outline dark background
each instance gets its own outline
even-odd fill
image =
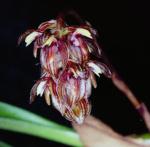
[[[85,20],[87,20],[92,23],[93,27],[97,29],[99,33],[99,43],[108,56],[111,61],[124,79],[140,100],[144,101],[149,108],[150,104],[149,84],[150,80],[149,76],[150,74],[149,70],[150,64],[149,60],[150,38],[150,24],[149,20],[150,16],[150,11],[148,2],[144,1],[127,1],[114,2],[93,0],[91,1],[74,1],[58,0],[40,1],[40,2],[28,0],[24,1],[10,0],[0,1],[0,100],[26,109],[41,115],[61,124],[70,126],[70,123],[63,118],[61,116],[52,106],[48,107],[45,103],[43,99],[38,97],[32,105],[29,105],[29,96],[30,90],[34,83],[40,76],[40,71],[38,63],[38,60],[34,59],[32,52],[32,45],[27,48],[22,44],[18,48],[17,43],[18,36],[29,28],[35,28],[42,22],[56,17],[59,12],[65,9],[74,9]],[[91,98],[92,108],[92,115],[93,115],[102,120],[120,133],[125,135],[130,134],[139,134],[147,131],[143,122],[143,121],[123,94],[118,91],[113,85],[112,82],[104,77],[98,79],[98,88],[93,90]],[[12,132],[0,130],[0,139],[9,143],[15,146],[63,146],[63,145],[34,137]]]

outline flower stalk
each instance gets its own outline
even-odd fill
[[[103,59],[104,57],[106,64],[107,62],[107,67],[108,65],[109,69],[111,69],[112,76],[111,77],[112,82],[118,89],[119,90],[126,96],[133,106],[138,112],[143,119],[148,130],[150,131],[150,114],[148,109],[144,103],[138,100],[138,99],[134,94],[127,84],[126,83],[121,77],[113,66],[109,61],[105,54],[103,52]]]

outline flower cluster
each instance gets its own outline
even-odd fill
[[[51,20],[43,23],[35,30],[29,30],[19,37],[19,44],[24,38],[27,46],[31,44],[34,40],[34,52],[33,50],[34,57],[38,57],[38,50],[40,50],[41,77],[35,84],[31,90],[30,97],[30,102],[33,102],[36,96],[40,95],[40,96],[44,95],[47,104],[50,105],[51,101],[56,109],[67,119],[75,122],[79,124],[83,122],[85,117],[90,113],[91,107],[88,97],[91,95],[92,84],[95,89],[97,85],[94,73],[98,76],[102,73],[108,77],[111,77],[111,72],[104,63],[93,60],[92,55],[101,56],[101,51],[98,46],[95,38],[96,32],[89,23],[81,26],[68,26],[60,16],[57,20]]]

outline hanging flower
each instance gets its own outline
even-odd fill
[[[30,97],[30,102],[33,102],[36,96],[44,96],[47,104],[50,105],[51,101],[56,109],[68,120],[77,122],[79,124],[83,123],[86,116],[89,115],[91,109],[91,105],[89,101],[89,98],[91,94],[92,84],[95,89],[97,86],[95,75],[100,76],[101,73],[108,77],[111,77],[111,73],[107,66],[104,63],[93,60],[92,56],[95,55],[101,58],[101,51],[97,44],[95,37],[96,32],[88,23],[82,26],[68,26],[60,16],[57,20],[51,20],[43,23],[35,30],[29,30],[24,33],[19,39],[18,44],[24,39],[27,46],[34,42],[34,48],[33,52],[35,59],[38,55],[38,50],[40,50],[41,77],[35,84],[31,90]]]

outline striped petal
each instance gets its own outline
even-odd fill
[[[71,121],[75,122],[79,124],[82,124],[84,120],[90,112],[91,110],[91,106],[88,101],[89,100],[82,98],[84,99],[82,99],[74,104],[71,109],[67,107],[66,108],[64,115],[66,118],[67,119]]]
[[[58,76],[64,68],[66,65],[68,57],[68,54],[66,46],[63,42],[57,42],[57,44],[52,46],[53,47],[50,47],[47,54],[48,56],[46,58],[46,64],[48,67],[48,69],[54,77],[58,77]]]
[[[52,29],[56,27],[56,20],[49,20],[51,21],[47,21],[40,24],[38,28],[39,31],[42,32],[46,31],[48,29]]]
[[[76,63],[82,63],[82,56],[81,49],[79,47],[75,46],[70,45],[72,46],[69,47],[69,57],[71,60],[72,61]]]
[[[32,103],[35,99],[37,95],[37,86],[39,85],[40,81],[40,80],[36,82],[32,88],[30,92],[30,103]]]
[[[93,73],[93,72],[90,71],[90,79],[92,84],[94,88],[97,88],[97,84],[95,76]]]
[[[60,96],[63,100],[64,98],[64,102],[71,107],[74,103],[75,101],[79,99],[79,83],[78,79],[75,78],[71,76],[66,72],[62,74],[59,80],[58,86],[57,89],[59,98]]]
[[[50,106],[50,91],[48,87],[46,89],[45,87],[44,96],[45,100],[48,106],[49,104]]]

